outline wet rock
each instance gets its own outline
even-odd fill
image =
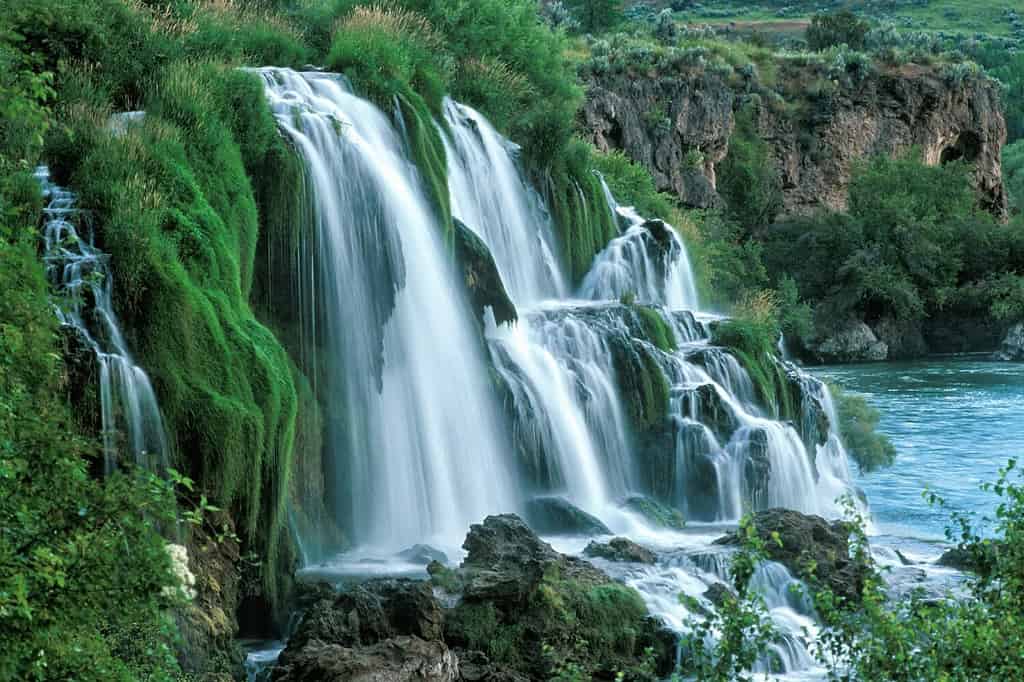
[[[605,524],[592,515],[580,509],[562,497],[552,496],[534,498],[528,502],[525,510],[527,522],[536,533],[554,535],[564,534],[577,535],[603,535],[612,533]]]
[[[1024,321],[1012,326],[1008,331],[1001,344],[1000,348],[995,355],[995,359],[1002,361],[1024,361]]]
[[[656,563],[656,555],[651,551],[626,538],[616,537],[606,543],[590,542],[584,550],[586,556],[606,559],[610,561],[633,563],[652,564]]]
[[[491,308],[496,322],[500,324],[514,322],[518,317],[515,307],[506,290],[492,255],[484,242],[468,227],[458,219],[454,219],[454,254],[474,308],[482,320],[486,308]]]
[[[295,651],[316,640],[347,646],[358,646],[371,644],[400,635],[414,635],[424,640],[440,639],[442,631],[442,612],[428,582],[408,579],[388,579],[371,580],[334,596],[326,595],[308,609],[288,644],[286,651]]]
[[[764,507],[767,500],[772,468],[769,453],[768,433],[762,428],[753,428],[746,431],[744,438],[739,446],[742,450],[743,460],[743,484],[745,509],[752,510]]]
[[[886,343],[880,341],[873,330],[865,322],[854,320],[839,327],[819,341],[808,345],[808,351],[815,360],[822,363],[874,362],[887,360],[890,351]]]
[[[837,595],[853,603],[860,601],[867,569],[851,558],[849,541],[850,526],[842,521],[829,522],[819,516],[809,515],[786,509],[770,509],[754,514],[753,521],[757,533],[765,542],[765,549],[769,558],[784,565],[793,575],[830,589]],[[735,532],[716,540],[714,544],[729,545],[739,544],[739,538]],[[781,542],[781,546],[772,539],[773,533],[777,533]],[[813,573],[808,570],[810,566],[814,567]]]
[[[414,636],[398,636],[364,647],[347,647],[340,644],[314,640],[298,650],[286,649],[271,678],[276,682],[458,682],[458,659],[442,641],[426,641]]]
[[[435,561],[444,564],[448,563],[448,558],[445,553],[431,546],[422,544],[418,544],[401,551],[396,556],[408,562],[425,566]]]
[[[672,530],[681,530],[685,528],[685,519],[680,511],[670,506],[652,498],[644,496],[631,496],[623,502],[622,507],[641,515],[647,522],[656,527]]]
[[[736,600],[736,594],[734,590],[724,582],[715,582],[709,586],[702,596],[717,607],[721,607],[726,601]]]

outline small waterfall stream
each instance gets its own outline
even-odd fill
[[[162,472],[168,464],[169,451],[160,410],[148,376],[133,360],[114,311],[112,298],[113,276],[109,263],[109,256],[94,246],[91,234],[87,233],[87,216],[76,208],[76,196],[72,192],[52,183],[48,167],[40,167],[35,171],[47,203],[43,211],[44,258],[50,283],[60,297],[56,310],[61,323],[73,329],[95,356],[99,370],[98,377],[105,472],[109,474],[127,457],[134,464],[155,472]]]

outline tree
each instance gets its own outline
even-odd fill
[[[598,33],[615,25],[620,21],[622,14],[622,0],[569,0],[568,5],[579,20],[582,30],[591,33]]]
[[[820,51],[843,44],[854,50],[863,50],[870,27],[868,23],[860,19],[847,9],[834,14],[820,14],[815,16],[806,32],[806,39],[811,50]]]

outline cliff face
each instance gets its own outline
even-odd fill
[[[590,76],[581,119],[593,142],[601,150],[619,149],[651,171],[660,190],[674,192],[687,206],[705,208],[717,205],[715,166],[725,158],[735,126],[735,112],[752,102],[756,133],[768,143],[782,182],[785,212],[806,213],[822,207],[844,210],[852,170],[857,161],[879,154],[895,155],[913,146],[921,147],[926,163],[936,164],[963,158],[973,164],[981,203],[998,216],[1006,215],[1007,201],[1001,174],[1001,150],[1007,134],[996,83],[973,76],[956,85],[933,68],[910,64],[892,68],[880,67],[856,78],[827,81],[808,79],[805,88],[795,81],[801,75],[785,70],[779,78],[791,78],[786,96],[751,96],[751,83],[701,72],[668,76],[627,71]]]

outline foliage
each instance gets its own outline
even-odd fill
[[[866,37],[870,27],[868,23],[860,19],[853,13],[847,10],[843,10],[834,14],[820,14],[813,17],[806,34],[808,46],[811,50],[821,51],[834,46],[845,45],[854,50],[862,50],[865,46]]]
[[[766,266],[775,273],[785,273],[795,280],[799,296],[815,306],[818,329],[830,327],[853,316],[873,321],[889,315],[899,321],[915,321],[953,306],[979,316],[1012,315],[1017,300],[1016,279],[1023,265],[1020,233],[1011,226],[1003,226],[976,206],[965,163],[954,162],[938,166],[924,166],[911,154],[897,159],[877,158],[857,170],[850,185],[849,214],[823,213],[812,217],[788,219],[772,226],[764,235]]]
[[[971,557],[976,574],[969,585],[970,595],[935,600],[918,591],[895,603],[889,602],[882,577],[876,573],[866,584],[862,609],[852,610],[838,607],[827,590],[814,595],[816,607],[827,626],[820,638],[818,657],[829,669],[831,679],[952,680],[1013,679],[1024,664],[1024,623],[1021,619],[1024,591],[1022,544],[1024,537],[1024,494],[1015,460],[1011,460],[995,482],[982,487],[1001,497],[994,519],[994,535],[979,535],[968,518],[954,514],[954,525],[946,532],[950,540],[957,541],[959,550]],[[935,494],[925,493],[930,502],[942,504]]]
[[[633,309],[639,316],[644,333],[644,337],[652,343],[660,350],[667,352],[672,352],[676,350],[676,342],[673,332],[666,322],[659,309],[651,306],[633,304]]]
[[[698,252],[697,265],[706,284],[707,300],[722,305],[739,300],[750,292],[768,287],[769,279],[762,257],[763,248],[761,243],[747,234],[740,224],[716,211],[709,211],[698,215],[697,225],[701,236]]]
[[[691,675],[702,681],[717,682],[747,681],[755,679],[750,672],[761,657],[765,656],[769,645],[777,635],[768,613],[763,597],[750,589],[750,582],[757,568],[767,557],[765,540],[758,534],[750,516],[741,519],[738,531],[741,542],[739,550],[730,557],[729,571],[735,593],[723,599],[715,613],[705,619],[691,621],[692,630],[682,638],[681,670],[684,674]],[[691,599],[682,594],[680,598],[685,604]],[[772,540],[781,544],[776,533]]]
[[[727,206],[726,216],[741,226],[747,236],[773,221],[782,208],[781,182],[770,156],[770,149],[767,143],[758,136],[754,121],[754,112],[749,106],[737,113],[735,130],[729,141],[729,153],[718,168],[718,190]]]
[[[888,437],[876,431],[881,414],[861,396],[847,393],[837,384],[828,384],[835,406],[839,422],[838,426],[842,440],[849,454],[863,473],[891,465],[895,459],[896,449]]]
[[[573,11],[582,29],[590,33],[597,33],[610,28],[618,23],[622,16],[622,0],[566,0],[567,6]]]

